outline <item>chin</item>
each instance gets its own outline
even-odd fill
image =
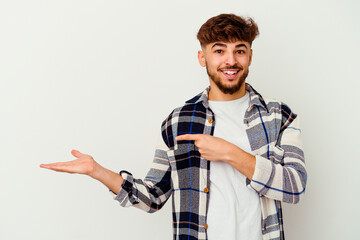
[[[242,86],[245,82],[246,81],[241,81],[241,79],[239,79],[235,81],[237,82],[233,82],[230,84],[225,84],[221,83],[219,84],[215,82],[220,90],[225,94],[227,94],[232,95],[236,93],[240,90]]]

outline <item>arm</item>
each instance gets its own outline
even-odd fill
[[[60,172],[75,173],[87,175],[101,182],[111,190],[116,195],[115,200],[119,201],[121,205],[125,207],[134,206],[150,213],[157,211],[164,205],[172,193],[171,176],[170,166],[168,161],[167,152],[168,148],[160,136],[158,147],[156,150],[152,168],[151,168],[146,177],[145,180],[138,179],[134,179],[132,175],[126,171],[122,171],[120,175],[101,166],[89,155],[81,153],[73,149],[71,153],[78,159],[72,161],[47,164],[41,164],[40,167]]]
[[[278,145],[273,145],[270,157],[275,160],[274,162],[264,157],[257,155],[256,158],[256,164],[253,178],[251,179],[250,186],[259,193],[269,198],[289,203],[295,204],[299,202],[305,190],[307,178],[307,174],[302,147],[301,133],[299,119],[298,115],[291,123],[284,128],[279,137]],[[276,164],[275,162],[280,162]]]
[[[210,161],[221,161],[225,162],[229,164],[240,172],[249,179],[252,179],[253,174],[255,170],[255,165],[256,161],[254,156],[244,151],[235,145],[221,138],[216,137],[208,135],[200,134],[184,134],[176,137],[177,141],[191,140],[195,141],[195,145],[196,145],[202,157]]]
[[[182,141],[187,140],[194,141],[202,157],[210,161],[222,161],[227,162],[248,178],[248,182],[253,189],[260,194],[269,198],[293,204],[298,203],[305,190],[307,175],[305,167],[304,156],[302,149],[301,132],[299,126],[299,119],[297,116],[281,133],[279,137],[279,146],[271,145],[270,154],[270,158],[275,158],[280,163],[276,164],[263,156],[258,155],[254,156],[246,152],[234,145],[222,139],[208,135],[198,134],[187,134],[175,137],[177,141]]]
[[[123,178],[118,174],[105,168],[100,165],[89,155],[81,153],[76,150],[72,150],[71,152],[73,156],[78,157],[74,161],[62,162],[47,164],[41,164],[40,167],[60,172],[75,173],[87,175],[101,182],[113,192],[117,194],[120,190],[123,180]]]
[[[147,212],[152,213],[162,208],[171,195],[172,194],[171,171],[168,159],[167,152],[169,149],[160,136],[152,165],[152,167],[147,174],[144,180],[133,178],[132,174],[125,171],[120,172],[124,180],[120,192],[115,196],[115,200],[119,201],[121,206],[126,207],[133,206]]]

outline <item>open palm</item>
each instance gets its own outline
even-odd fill
[[[76,150],[72,150],[71,153],[74,156],[78,158],[72,161],[63,162],[59,162],[47,164],[41,164],[40,167],[52,170],[59,172],[76,173],[81,174],[90,175],[93,173],[95,166],[96,162],[94,160],[90,155],[84,154]]]

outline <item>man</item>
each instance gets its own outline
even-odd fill
[[[182,106],[174,110],[162,124],[161,135],[152,166],[144,180],[136,179],[128,172],[122,171],[118,174],[102,167],[90,156],[73,149],[72,153],[77,159],[69,162],[48,164],[42,164],[41,167],[64,172],[86,174],[104,183],[113,193],[122,206],[133,206],[149,212],[158,211],[172,195],[174,239],[284,239],[281,202],[297,203],[305,190],[307,176],[301,142],[301,131],[299,127],[299,119],[285,103],[264,98],[245,82],[251,62],[253,52],[251,48],[252,42],[258,34],[258,28],[252,19],[245,19],[232,14],[222,14],[208,20],[200,29],[197,36],[201,45],[198,57],[200,65],[206,68],[209,76],[210,86],[202,93],[189,100]]]

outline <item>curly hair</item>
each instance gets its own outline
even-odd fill
[[[202,47],[210,43],[217,42],[228,42],[243,41],[248,42],[251,46],[253,41],[259,34],[258,26],[253,20],[252,18],[245,18],[238,16],[234,14],[221,14],[211,18],[204,23],[199,30],[197,37]]]

